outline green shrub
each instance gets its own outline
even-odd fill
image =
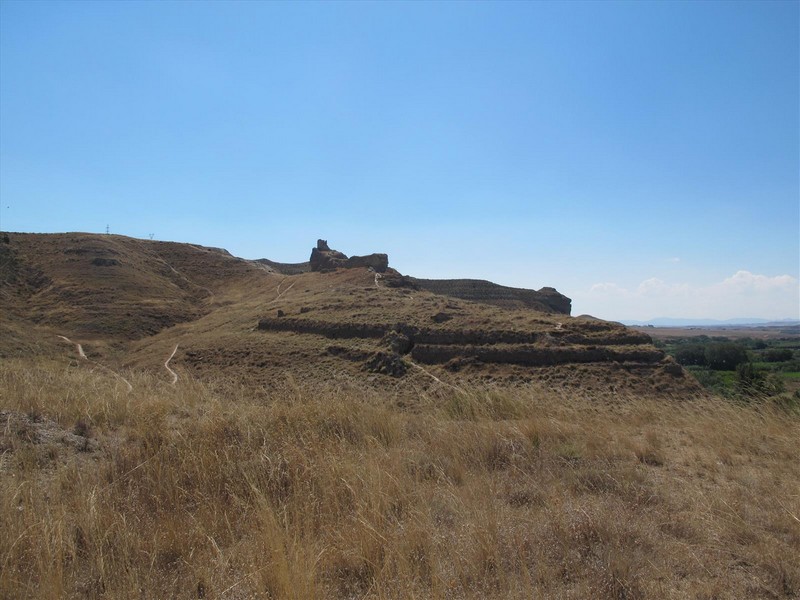
[[[785,391],[785,385],[783,380],[779,375],[771,373],[767,375],[761,371],[751,362],[747,362],[738,365],[736,369],[736,385],[741,394],[748,396],[775,396]]]
[[[719,372],[713,371],[707,367],[701,366],[688,366],[686,370],[693,375],[703,387],[717,394],[730,397],[736,394],[733,388]]]
[[[793,356],[793,351],[788,348],[770,348],[763,352],[762,356],[764,361],[769,362],[783,362],[792,360]]]
[[[753,393],[762,387],[764,379],[763,373],[757,370],[752,362],[748,362],[737,365],[736,370],[736,383],[740,390],[745,393]]]
[[[749,361],[746,349],[741,345],[731,342],[716,342],[708,344],[705,348],[705,358],[707,366],[714,370],[735,370],[738,365]]]
[[[681,346],[675,350],[674,357],[679,364],[686,366],[705,366],[706,364],[705,346],[702,344],[696,344],[686,344]]]

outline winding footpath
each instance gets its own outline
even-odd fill
[[[123,377],[111,369],[95,361],[89,360],[83,349],[81,344],[74,342],[65,336],[59,335],[57,337],[67,342],[74,345],[78,353],[79,358],[109,372],[113,375],[118,378],[126,384],[128,393],[133,390],[133,386]]]
[[[169,373],[172,377],[171,385],[175,385],[178,380],[178,374],[169,367],[169,363],[172,359],[176,353],[178,348],[178,344],[176,344],[175,348],[165,362],[164,366]]]
[[[277,295],[270,303],[274,302],[278,300],[291,289],[295,286],[296,281],[292,282],[286,289],[281,292],[280,289],[285,279],[278,284],[276,291]]]
[[[88,359],[84,352],[81,344],[73,342],[68,338],[62,335],[58,335],[59,338],[75,346],[79,356],[81,358],[88,361]]]

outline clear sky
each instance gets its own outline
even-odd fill
[[[661,317],[800,317],[800,123],[800,4],[796,2],[445,2],[308,3],[246,2],[1,2],[0,7],[0,228],[7,231],[101,231],[224,247],[237,256],[295,262],[305,260],[318,236],[348,254],[389,252],[391,267],[419,277],[474,277],[522,287],[553,286],[573,298],[573,311],[616,320]]]

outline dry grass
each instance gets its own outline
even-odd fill
[[[0,365],[0,410],[8,412],[0,440],[0,597],[9,598],[654,598],[796,598],[800,593],[800,417],[768,406],[737,406],[714,400],[673,401],[628,398],[615,403],[522,389],[419,394],[412,405],[362,389],[296,383],[289,379],[268,388],[251,389],[222,381],[206,385],[183,377],[175,388],[146,375],[129,374],[134,391],[100,373],[54,365],[7,361]],[[93,441],[85,446],[67,444],[58,431]]]

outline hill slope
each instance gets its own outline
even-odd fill
[[[437,281],[408,278],[391,269],[378,274],[355,256],[347,261],[357,267],[319,271],[296,267],[282,272],[280,263],[242,260],[220,249],[115,236],[84,234],[11,234],[0,248],[1,355],[38,354],[64,355],[70,349],[55,338],[60,334],[84,345],[89,356],[122,367],[163,371],[163,362],[174,353],[172,365],[200,376],[227,375],[266,383],[285,376],[349,380],[407,392],[417,386],[443,385],[458,386],[472,379],[516,384],[537,381],[551,387],[589,387],[612,394],[629,388],[668,393],[698,391],[694,380],[652,346],[648,336],[618,324],[562,314],[569,301],[550,287],[536,292],[465,280]]]

